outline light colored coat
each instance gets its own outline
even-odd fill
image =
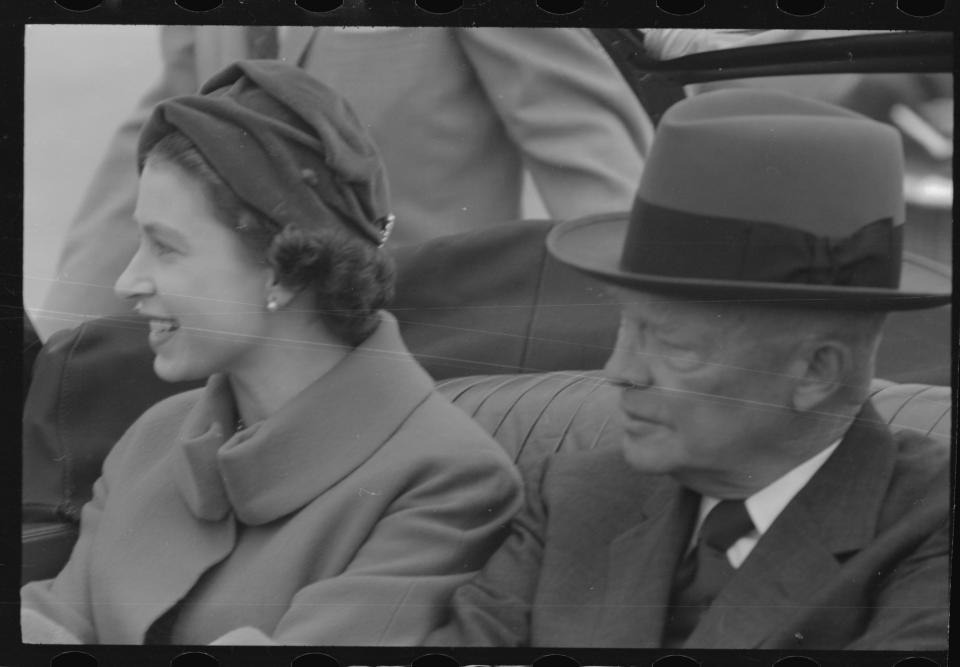
[[[50,619],[85,643],[140,644],[153,624],[178,603],[169,637],[176,644],[206,644],[238,628],[254,628],[259,635],[281,644],[417,645],[436,624],[452,590],[472,576],[502,539],[507,521],[519,507],[519,477],[505,453],[478,425],[436,393],[429,378],[404,349],[392,317],[386,314],[377,331],[337,366],[268,419],[234,435],[235,408],[224,376],[213,376],[206,387],[167,399],[144,413],[109,454],[91,500],[83,509],[79,540],[65,569],[53,580],[30,583],[22,589],[22,605]]]
[[[298,64],[345,96],[376,140],[387,170],[397,220],[390,243],[394,246],[419,243],[432,238],[519,220],[524,169],[529,172],[551,218],[562,219],[630,209],[642,166],[642,150],[652,131],[640,104],[598,42],[584,29],[418,28],[354,29],[291,27],[281,42],[280,58]],[[76,319],[69,314],[92,316],[119,314],[125,307],[113,294],[113,284],[136,249],[137,233],[131,219],[136,193],[135,150],[138,134],[153,107],[167,97],[193,93],[213,74],[247,54],[242,26],[167,26],[161,29],[163,76],[117,132],[68,231],[55,280],[43,306],[65,317],[36,322],[42,337]]]
[[[711,649],[939,650],[947,649],[950,484],[949,449],[915,434],[892,435],[868,403],[831,457],[781,513],[700,620],[683,647]],[[660,648],[675,570],[687,546],[700,498],[668,477],[645,476],[626,465],[619,447],[555,457],[544,469],[541,486],[529,485],[527,508],[514,520],[514,531],[478,577],[455,593],[453,620],[427,640],[430,645],[456,644]]]

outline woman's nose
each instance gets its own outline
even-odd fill
[[[143,270],[141,264],[141,253],[139,249],[118,278],[114,286],[115,293],[120,297],[126,299],[138,299],[153,293],[154,289],[153,283]]]

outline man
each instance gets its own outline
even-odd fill
[[[562,219],[628,209],[640,167],[649,124],[631,91],[601,47],[586,29],[254,27],[228,26],[165,26],[160,29],[163,69],[161,80],[145,95],[135,112],[118,130],[68,231],[54,281],[35,324],[42,338],[87,318],[126,313],[124,305],[112,294],[112,285],[134,252],[137,236],[131,218],[136,190],[135,142],[141,126],[155,104],[172,96],[192,93],[210,76],[238,59],[276,57],[299,65],[345,96],[370,130],[387,166],[396,218],[391,246],[413,245],[438,236],[479,229],[522,218],[523,173],[528,171],[551,218]]]
[[[547,246],[560,261],[614,285],[622,306],[622,326],[606,371],[621,389],[622,446],[549,457],[529,481],[527,507],[514,521],[511,535],[477,578],[455,592],[450,621],[428,640],[433,645],[466,644],[627,647],[945,650],[947,638],[949,455],[947,447],[913,433],[890,433],[866,398],[884,313],[947,303],[949,295],[898,289],[903,219],[901,142],[896,130],[843,109],[770,91],[724,91],[693,97],[672,107],[661,121],[630,218],[604,215],[561,224],[551,231]]]

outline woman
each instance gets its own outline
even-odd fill
[[[476,424],[434,392],[431,380],[404,348],[393,317],[381,310],[393,291],[392,265],[381,247],[390,230],[384,171],[372,142],[343,99],[296,68],[269,61],[247,61],[222,71],[194,95],[161,102],[140,136],[141,176],[135,217],[141,234],[140,247],[115,286],[149,322],[155,372],[167,382],[210,377],[205,388],[171,397],[148,410],[113,448],[83,514],[77,546],[59,577],[22,588],[24,642],[143,643],[418,644],[433,626],[453,589],[483,564],[519,503],[519,479],[506,455]]]

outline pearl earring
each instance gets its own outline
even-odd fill
[[[268,311],[273,312],[277,311],[279,305],[277,301],[274,297],[270,297],[267,302],[266,307]]]

